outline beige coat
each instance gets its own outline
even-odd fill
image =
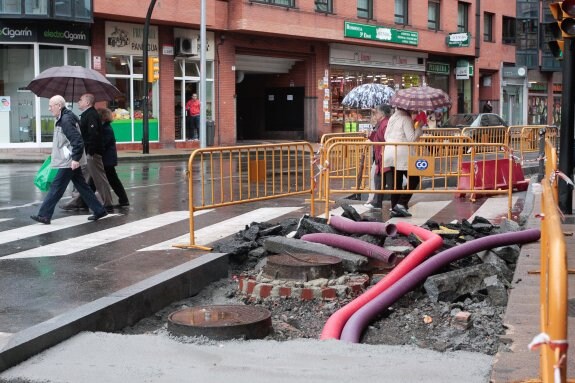
[[[385,139],[386,143],[413,142],[417,140],[419,136],[423,133],[423,129],[415,129],[412,119],[409,112],[399,109],[397,109],[394,114],[390,117],[385,134]],[[394,167],[398,170],[407,170],[408,168],[409,147],[407,146],[386,145],[384,151],[383,167]]]

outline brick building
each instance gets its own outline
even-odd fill
[[[369,111],[349,109],[340,104],[346,93],[356,85],[367,82],[385,83],[397,89],[425,83],[444,90],[452,96],[453,106],[442,114],[477,112],[487,100],[491,100],[495,111],[506,117],[510,123],[523,123],[526,108],[528,83],[525,68],[516,66],[515,28],[516,2],[489,0],[376,1],[372,0],[206,0],[206,94],[198,94],[206,103],[206,117],[215,123],[214,145],[227,145],[249,140],[292,139],[319,140],[322,134],[356,128],[369,120]],[[8,14],[0,8],[0,25],[16,31],[26,23],[37,31],[34,38],[0,36],[0,60],[4,80],[0,95],[12,95],[12,110],[1,116],[10,127],[7,134],[0,133],[0,147],[27,146],[47,146],[50,137],[41,133],[48,117],[46,99],[40,99],[22,90],[33,77],[49,66],[69,64],[92,67],[102,73],[123,92],[124,96],[109,104],[117,118],[113,125],[121,147],[140,147],[142,136],[143,75],[142,70],[142,33],[148,5],[138,1],[93,0],[92,9],[81,9],[70,17],[63,17],[55,11],[57,2],[46,0],[48,18],[61,28],[75,29],[75,35],[85,34],[86,39],[46,42],[46,22],[25,11],[26,0],[9,0],[21,5],[21,14]],[[160,80],[150,85],[149,99],[150,121],[150,147],[196,147],[186,131],[185,104],[193,93],[199,93],[200,69],[199,51],[200,0],[162,0],[155,5],[151,20],[148,44],[149,55],[160,58]],[[17,51],[28,58],[26,67],[11,62],[10,55]],[[66,0],[74,8],[78,3]]]

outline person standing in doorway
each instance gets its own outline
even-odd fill
[[[86,165],[86,158],[82,136],[78,124],[78,118],[71,110],[67,109],[65,99],[59,95],[55,95],[49,101],[49,108],[51,113],[56,119],[53,136],[51,157],[52,155],[51,167],[59,169],[45,199],[40,207],[37,215],[29,216],[32,220],[44,224],[50,224],[56,205],[63,195],[70,181],[71,181],[85,203],[93,211],[93,215],[89,216],[88,220],[95,221],[106,216],[107,212],[87,183],[82,172],[81,165]]]
[[[193,93],[191,99],[187,102],[185,107],[187,116],[187,126],[189,127],[186,135],[188,139],[199,140],[200,110],[201,103],[198,98],[196,93]]]
[[[490,100],[489,100],[484,104],[483,109],[483,113],[491,113],[493,109],[492,105]]]

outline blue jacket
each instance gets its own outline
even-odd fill
[[[102,124],[102,138],[104,150],[102,156],[102,160],[104,167],[112,167],[117,165],[118,161],[116,143],[114,132],[109,121]]]

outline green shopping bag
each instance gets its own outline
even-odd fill
[[[50,186],[54,179],[58,171],[58,169],[51,167],[51,156],[48,156],[40,168],[36,175],[34,179],[34,183],[41,191],[45,192],[49,190]]]

